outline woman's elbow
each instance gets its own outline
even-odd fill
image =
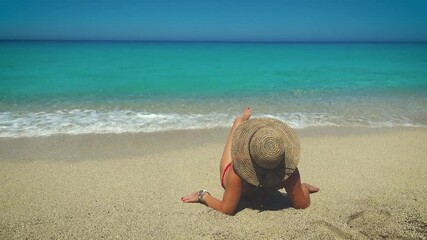
[[[307,200],[307,201],[296,203],[294,204],[294,208],[297,209],[305,209],[309,207],[310,205],[310,199]]]
[[[222,213],[230,216],[234,216],[236,212],[235,211],[235,210],[230,211],[232,210],[221,210]]]
[[[220,206],[219,211],[224,214],[231,216],[234,216],[236,212],[236,209],[224,207]]]
[[[222,212],[225,214],[229,216],[234,216],[235,214],[235,212]]]

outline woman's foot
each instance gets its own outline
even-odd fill
[[[237,127],[239,125],[244,121],[248,120],[251,116],[252,111],[251,108],[248,107],[244,109],[241,116],[236,117],[236,118],[234,122],[233,127]]]
[[[244,121],[248,120],[251,116],[252,111],[251,108],[248,107],[244,109],[242,115],[242,121]]]

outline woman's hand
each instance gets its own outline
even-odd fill
[[[315,193],[319,191],[320,189],[318,187],[311,185],[307,183],[302,183],[301,186],[307,188],[309,193]]]
[[[198,199],[199,192],[194,192],[196,193],[189,194],[185,196],[184,195],[181,199],[182,202],[187,203],[195,203],[199,202],[199,197]]]

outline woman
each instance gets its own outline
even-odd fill
[[[222,200],[217,199],[212,196],[205,190],[201,190],[183,197],[180,199],[185,203],[201,202],[214,209],[232,216],[235,212],[238,204],[241,197],[245,197],[260,198],[262,203],[271,193],[284,187],[295,208],[300,209],[307,208],[310,204],[310,198],[309,194],[319,191],[319,188],[305,183],[301,183],[299,171],[296,167],[298,163],[300,155],[300,146],[295,131],[284,123],[280,121],[272,119],[249,119],[251,115],[251,108],[246,108],[243,112],[242,116],[237,117],[231,129],[225,146],[220,165],[220,175],[221,183],[225,191]]]

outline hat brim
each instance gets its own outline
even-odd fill
[[[239,126],[238,126],[233,135],[231,149],[231,154],[233,163],[233,167],[235,171],[240,177],[251,185],[263,187],[272,187],[278,185],[289,177],[295,170],[299,162],[300,156],[300,144],[296,132],[286,124],[276,119],[258,118],[260,119],[251,119],[244,122]],[[250,140],[256,131],[264,127],[270,127],[279,130],[283,133],[285,142],[284,144],[285,152],[283,159],[278,165],[278,166],[272,169],[264,169],[260,167],[252,161],[250,151]]]

